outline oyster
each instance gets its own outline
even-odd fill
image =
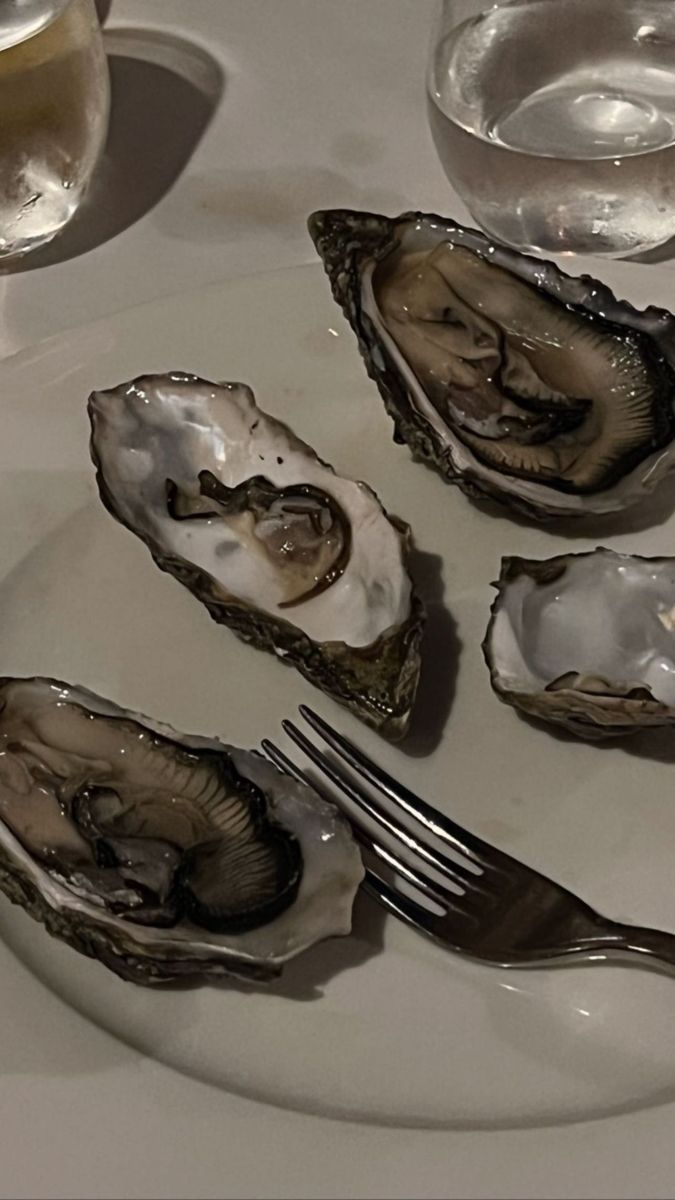
[[[126,979],[149,984],[201,974],[267,979],[279,974],[282,964],[320,939],[350,932],[352,903],[363,874],[360,856],[346,821],[334,807],[257,756],[205,738],[182,736],[86,691],[51,679],[0,679],[0,888],[57,936]]]
[[[101,497],[112,515],[145,542],[159,566],[179,579],[204,603],[215,620],[229,626],[241,637],[298,668],[308,679],[389,738],[401,737],[406,731],[418,681],[423,613],[405,566],[410,530],[390,520],[367,485],[339,477],[284,425],[257,408],[252,392],[243,384],[214,384],[190,375],[147,376],[90,397],[91,443]]]
[[[483,647],[495,692],[503,700],[531,716],[562,725],[584,738],[595,739],[635,731],[643,727],[675,724],[675,558],[643,558],[599,548],[592,552],[563,555],[539,561],[513,557],[503,559],[498,591]]]
[[[436,216],[412,213],[393,219],[366,213],[335,210],[313,214],[308,227],[329,275],[335,297],[355,331],[370,375],[377,383],[396,428],[396,438],[409,444],[414,454],[471,495],[492,497],[538,518],[613,512],[637,502],[675,467],[675,317],[652,307],[640,313],[590,277],[571,278],[557,267],[495,244],[482,234]]]

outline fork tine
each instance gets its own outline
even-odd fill
[[[367,870],[362,886],[365,891],[384,907],[395,915],[423,932],[428,932],[424,922],[424,918],[427,910],[395,890],[372,871]]]
[[[411,853],[418,855],[433,868],[464,890],[469,885],[476,890],[483,890],[481,876],[453,860],[447,858],[394,822],[383,807],[368,797],[310,741],[292,722],[286,720],[281,723],[286,733],[316,766],[362,811],[387,830],[392,837],[404,844]],[[358,818],[350,811],[348,815],[353,824]]]
[[[369,759],[357,746],[335,730],[322,718],[303,703],[299,708],[300,713],[316,733],[355,771],[421,823],[429,831],[485,870],[499,869],[495,860],[501,853],[474,835],[463,829],[417,796]]]
[[[353,830],[355,838],[365,849],[373,854],[386,864],[423,894],[443,907],[447,907],[449,903],[456,903],[460,895],[466,894],[448,890],[443,884],[430,881],[402,859],[384,846],[376,842],[371,836],[358,826],[354,826]]]
[[[365,849],[379,858],[426,896],[442,905],[446,904],[449,898],[455,899],[457,892],[451,892],[439,883],[433,883],[426,879],[394,853],[378,843],[359,826],[353,824],[352,829],[355,838]],[[293,777],[299,782],[311,787],[315,786],[313,782],[290,758],[268,739],[262,739],[261,746],[265,753],[275,765]]]
[[[443,936],[443,932],[440,926],[441,918],[413,900],[393,888],[371,870],[367,870],[363,884],[363,889],[387,910],[419,931],[431,937],[444,940],[446,945],[450,943]],[[460,909],[453,914],[461,918],[466,916]]]
[[[261,747],[266,755],[274,765],[282,771],[294,778],[296,781],[309,787],[314,787],[313,783],[305,773],[287,756],[273,743],[268,739],[261,739]]]

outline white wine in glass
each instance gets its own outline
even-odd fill
[[[78,209],[102,149],[107,131],[109,107],[109,75],[94,0],[0,0],[0,260],[23,254],[51,240],[64,227]]]

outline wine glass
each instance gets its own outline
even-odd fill
[[[50,241],[71,219],[82,201],[106,137],[109,108],[109,74],[94,0],[0,0],[0,260],[23,254]]]
[[[675,235],[675,0],[498,0],[489,5],[483,0],[442,0],[433,34],[427,80],[429,118],[436,149],[448,177],[484,231],[517,248],[557,253],[587,253],[621,257],[661,245]]]

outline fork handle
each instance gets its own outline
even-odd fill
[[[580,961],[602,962],[611,961],[622,962],[630,961],[642,967],[650,967],[675,975],[675,934],[651,928],[618,923],[599,918],[595,914],[591,929],[569,943],[557,953],[551,946],[547,956],[537,957],[537,965],[571,964]],[[530,960],[534,966],[534,954]]]
[[[608,941],[608,957],[622,959],[629,957],[643,966],[659,966],[675,973],[675,935],[658,929],[613,923],[609,926],[610,934]]]
[[[573,931],[569,929],[567,937],[560,939],[553,937],[547,942],[522,946],[515,952],[503,957],[498,950],[478,956],[503,967],[526,968],[569,966],[586,962],[601,964],[609,961],[631,963],[675,976],[675,935],[661,930],[614,922],[589,909]]]

